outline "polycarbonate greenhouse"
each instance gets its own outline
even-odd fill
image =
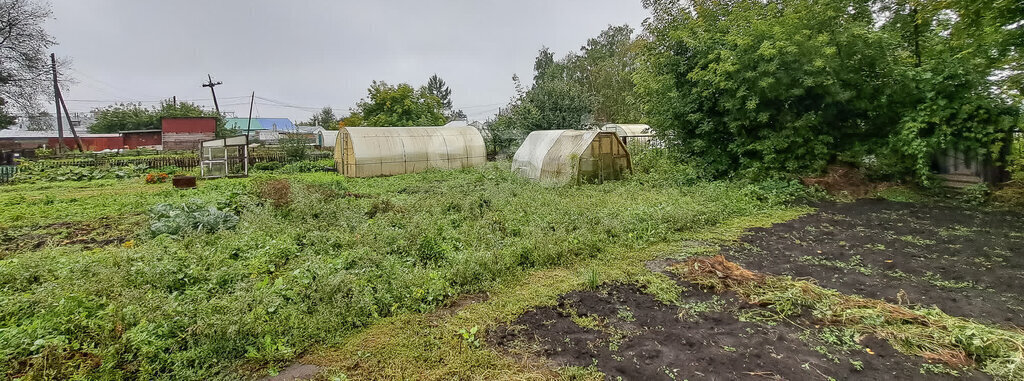
[[[589,182],[600,183],[605,181],[621,179],[632,170],[630,156],[625,146],[614,133],[601,131],[559,130],[533,131],[518,149],[513,159],[512,170],[525,177],[537,180],[555,182]]]
[[[344,127],[339,130],[335,146],[335,160],[338,172],[349,177],[363,177],[384,176],[418,172],[431,168],[446,169],[456,169],[480,165],[486,163],[486,152],[483,138],[476,128],[467,127]]]
[[[653,140],[654,133],[650,126],[645,124],[606,124],[599,129],[601,130],[616,133],[620,139],[626,144],[635,143],[646,145],[650,145]]]
[[[601,127],[602,132],[603,131],[613,132],[617,134],[621,137],[636,136],[649,136],[654,134],[649,125],[643,124],[607,124]]]

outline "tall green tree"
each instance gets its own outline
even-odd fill
[[[650,124],[672,142],[671,146],[715,175],[738,171],[753,173],[815,173],[848,151],[863,159],[882,160],[924,179],[934,154],[950,147],[990,154],[1019,115],[1019,106],[992,92],[992,73],[1002,59],[990,59],[958,42],[958,23],[969,21],[947,2],[917,2],[850,0],[701,1],[686,5],[676,1],[646,0],[652,16],[646,25],[647,40],[640,42],[638,70],[634,77]]]
[[[311,116],[310,120],[298,123],[299,125],[308,126],[318,126],[328,130],[337,130],[340,120],[336,115],[332,107],[326,106],[319,111]]]
[[[368,97],[360,101],[352,111],[352,115],[345,120],[346,124],[353,122],[363,126],[432,126],[445,124],[447,120],[443,112],[443,104],[439,98],[427,92],[425,88],[416,89],[409,85],[404,83],[394,86],[382,81],[374,81],[368,90]]]
[[[597,36],[588,40],[579,53],[571,52],[559,60],[547,46],[540,49],[534,63],[534,83],[527,89],[514,77],[517,93],[508,106],[500,110],[491,127],[492,135],[492,148],[500,151],[514,148],[529,132],[547,129],[571,129],[590,128],[596,124],[613,123],[639,123],[642,118],[642,109],[636,95],[633,73],[635,66],[635,51],[638,43],[633,34],[633,29],[627,25],[609,27]]]
[[[562,78],[549,77],[536,83],[528,90],[524,90],[516,75],[513,79],[517,89],[517,94],[508,106],[501,109],[490,127],[492,140],[490,148],[494,151],[508,151],[516,147],[532,130],[577,129],[588,127],[590,121],[594,98],[578,83]]]
[[[158,107],[145,107],[140,104],[117,104],[94,110],[96,122],[88,127],[91,133],[114,133],[125,131],[155,129],[161,129],[161,118],[194,117],[212,117],[217,118],[217,133],[219,137],[232,135],[237,132],[225,129],[225,119],[214,110],[206,110],[195,104],[187,102],[164,102]]]
[[[437,74],[433,74],[428,80],[425,88],[425,92],[436,97],[440,100],[442,107],[442,111],[446,113],[446,114],[452,112],[453,103],[451,96],[451,90],[443,79],[440,78]]]

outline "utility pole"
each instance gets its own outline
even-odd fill
[[[211,92],[217,113],[220,115],[219,105],[218,104],[214,88],[215,86],[223,84],[221,81],[213,82],[212,76],[208,74],[208,82],[202,85],[202,87],[210,87]]]
[[[251,132],[251,125],[252,113],[254,101],[254,90],[251,97],[251,98],[249,114],[248,119],[246,133],[247,138]]]
[[[176,96],[172,96],[172,103],[176,108],[177,106]]]
[[[56,68],[55,54],[51,53],[51,64],[53,75],[54,93],[55,91],[56,114],[58,125],[58,154],[61,153],[61,149],[66,147],[63,140],[64,139],[63,130],[63,120],[61,117],[61,110],[63,109],[64,116],[67,118],[68,126],[71,131],[80,152],[84,152],[84,147],[81,138],[78,136],[73,124],[61,91],[58,84],[58,80]]]
[[[78,136],[73,124],[70,114],[61,93],[59,91],[59,102],[63,110],[68,123],[69,128],[75,140],[77,146],[80,152],[85,152],[83,144],[81,138]]]
[[[57,74],[55,55],[53,52],[50,56],[51,60],[51,64],[53,79],[53,87],[57,121],[58,141],[57,147],[55,147],[58,155],[62,154],[65,147],[63,139],[63,123],[62,119],[60,97]]]

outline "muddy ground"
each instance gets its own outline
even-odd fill
[[[130,240],[141,223],[138,218],[113,218],[108,221],[64,222],[41,226],[29,226],[14,228],[0,228],[0,259],[17,252],[39,250],[45,247],[50,247],[78,245],[86,249],[122,244]]]
[[[870,380],[896,380],[989,379],[985,374],[960,370],[957,375],[941,373],[951,370],[920,358],[897,353],[886,341],[871,337],[860,337],[836,328],[818,326],[808,317],[772,325],[749,321],[761,308],[739,300],[729,294],[715,295],[691,288],[683,293],[684,307],[680,308],[663,304],[632,285],[611,285],[592,292],[573,292],[562,297],[556,307],[543,308],[527,312],[510,325],[488,332],[489,340],[504,350],[542,356],[560,365],[588,367],[593,365],[610,380]]]
[[[950,368],[896,352],[886,341],[823,325],[808,316],[777,323],[758,319],[762,307],[751,305],[729,294],[713,295],[682,282],[683,307],[664,305],[633,285],[607,285],[598,290],[565,294],[556,306],[529,311],[511,324],[488,331],[488,341],[508,352],[538,355],[565,366],[595,367],[611,380],[716,380],[720,379],[781,380],[838,380],[990,379],[977,371]],[[1018,213],[972,210],[949,206],[901,203],[878,200],[863,200],[852,203],[823,203],[814,214],[768,228],[752,229],[738,245],[722,249],[727,258],[754,270],[771,274],[813,278],[825,287],[897,303],[935,306],[951,314],[1010,327],[1024,324],[1024,290],[1018,289],[1024,278],[1024,216]]]
[[[817,213],[767,228],[754,229],[741,239],[742,244],[725,250],[726,257],[748,269],[772,274],[814,278],[822,286],[853,294],[899,303],[938,307],[949,314],[1007,326],[1024,326],[1024,243],[1024,214],[1004,211],[989,211],[952,206],[906,203],[869,199],[850,203],[829,203],[820,205]]]

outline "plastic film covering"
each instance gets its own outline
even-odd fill
[[[480,165],[486,163],[486,153],[483,139],[478,130],[472,127],[346,127],[339,130],[335,145],[335,160],[339,172],[349,177],[363,177],[384,176],[418,172],[433,168],[444,169],[456,169]]]
[[[625,173],[631,170],[631,160],[625,147],[614,133],[599,131],[559,130],[532,132],[518,149],[513,159],[512,170],[518,174],[531,179],[552,182],[582,181],[591,182],[600,182],[622,178]]]

